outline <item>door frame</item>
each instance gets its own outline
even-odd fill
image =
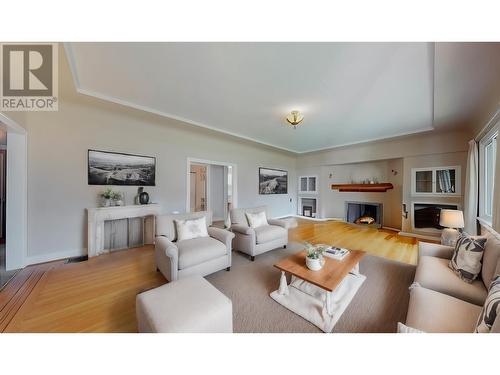
[[[27,131],[13,120],[0,112],[0,123],[2,123],[7,133],[7,154],[10,156],[7,158],[6,179],[6,239],[5,243],[6,253],[6,269],[10,270],[22,268],[26,265],[28,236],[27,223]]]
[[[190,179],[191,164],[201,164],[208,165],[228,166],[232,167],[232,191],[232,201],[233,207],[237,207],[237,165],[233,163],[201,159],[199,158],[188,157],[186,167],[186,212],[190,212],[191,207],[190,200],[190,192],[191,188]],[[207,168],[207,185],[206,189],[207,193],[207,210],[209,211],[211,209],[209,196],[210,192],[209,183],[210,183],[209,168]]]

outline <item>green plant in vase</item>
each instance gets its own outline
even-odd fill
[[[314,245],[307,242],[304,244],[307,252],[306,259],[306,264],[309,269],[315,271],[319,271],[324,265],[325,261],[323,257],[323,253],[327,250],[327,246],[323,245]]]
[[[103,199],[103,205],[104,207],[108,207],[111,206],[111,203],[114,197],[115,193],[111,188],[107,188],[102,194],[101,192],[101,196]]]

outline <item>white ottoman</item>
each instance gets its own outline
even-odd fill
[[[213,333],[232,332],[232,301],[219,291],[201,276],[195,276],[178,280],[148,291],[138,294],[136,298],[136,312],[139,332],[157,332],[162,333],[185,332],[200,333],[209,332]]]

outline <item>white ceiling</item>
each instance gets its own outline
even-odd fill
[[[431,130],[433,126],[433,74],[434,44],[430,43],[68,43],[66,47],[78,91],[84,93],[284,149],[299,153]],[[492,76],[499,76],[500,50],[497,44],[436,44],[435,57],[435,127],[460,126],[473,115],[475,105],[488,90],[493,81]],[[306,117],[296,131],[285,124],[284,118],[288,112],[295,109],[301,110]]]

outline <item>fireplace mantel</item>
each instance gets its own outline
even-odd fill
[[[136,205],[94,208],[87,208],[88,220],[88,258],[96,256],[106,252],[104,248],[104,221],[123,219],[138,217],[142,217],[155,216],[160,214],[160,204],[148,204],[146,205]],[[145,239],[145,243],[153,243],[154,239],[155,223],[152,219],[149,230],[150,234],[148,239]]]

